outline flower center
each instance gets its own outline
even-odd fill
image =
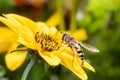
[[[54,51],[58,50],[60,45],[59,44],[54,38],[49,35],[37,32],[36,31],[35,37],[35,41],[41,45],[41,49],[44,51],[51,51],[56,50]]]

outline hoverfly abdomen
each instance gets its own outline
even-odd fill
[[[82,49],[78,49],[80,50],[76,50],[77,53],[81,60],[83,66],[84,62],[84,53]]]

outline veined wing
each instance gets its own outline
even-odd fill
[[[84,42],[79,42],[80,45],[86,49],[92,52],[100,52],[97,48],[92,46],[88,44],[82,43]]]

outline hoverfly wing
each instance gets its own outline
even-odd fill
[[[88,50],[92,52],[100,52],[98,49],[88,44],[82,43],[84,42],[79,42],[80,45]]]

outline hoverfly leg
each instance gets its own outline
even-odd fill
[[[72,67],[73,67],[75,54],[76,53],[75,48],[76,47],[72,46],[71,49],[73,52],[73,56],[72,63]]]

